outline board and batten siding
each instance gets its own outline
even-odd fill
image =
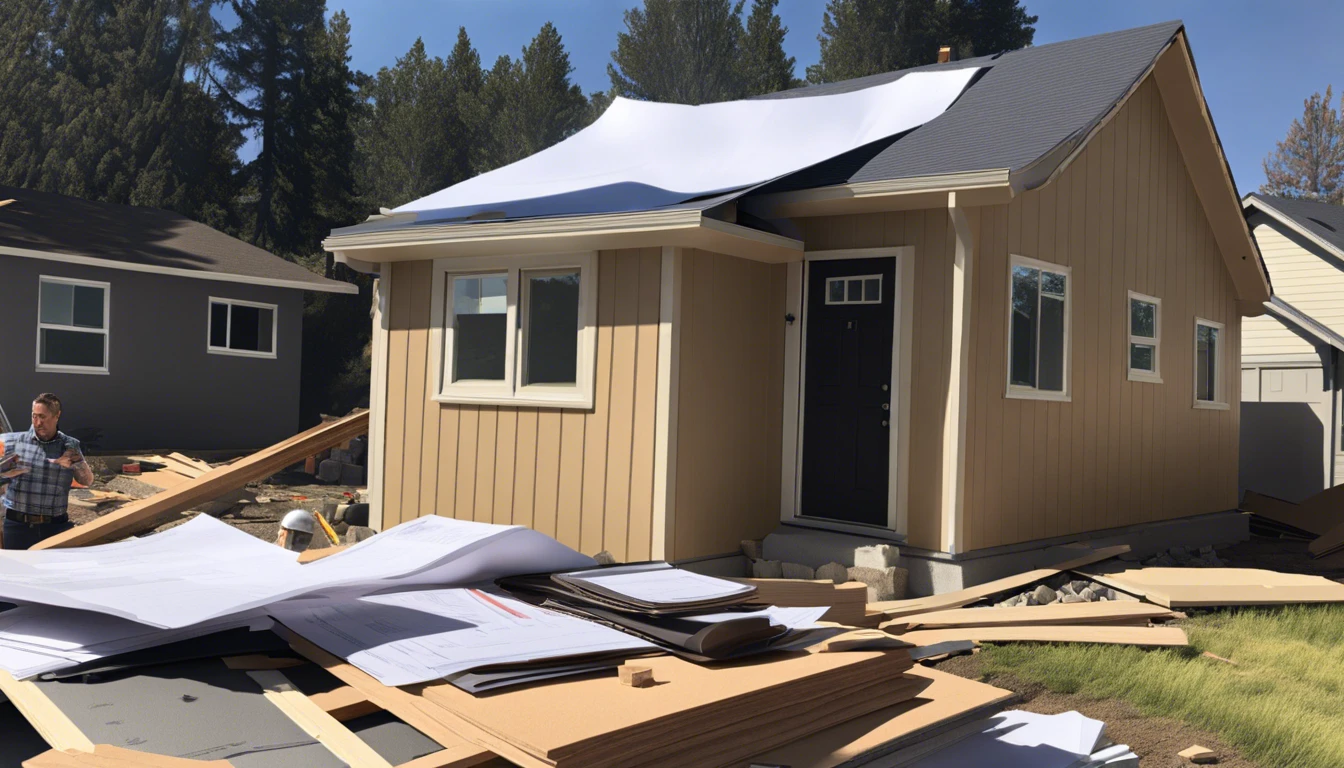
[[[501,524],[520,524],[539,530],[588,555],[605,549],[622,562],[653,558],[654,426],[660,308],[661,248],[600,251],[598,261],[598,314],[595,408],[582,410],[441,403],[431,399],[430,340],[432,261],[392,263],[383,278],[392,284],[388,343],[386,436],[383,528],[427,514]]]
[[[951,284],[955,239],[947,209],[936,209],[804,218],[796,220],[809,251],[914,246],[915,276],[911,366],[907,542],[914,546],[936,550],[941,548],[941,495],[943,423],[950,360]],[[973,208],[969,217],[973,230],[978,218]]]
[[[1233,285],[1185,166],[1156,85],[1150,78],[1055,181],[1003,205],[981,209],[976,253],[965,505],[963,536],[967,550],[1232,509],[1237,507],[1240,322]],[[1005,393],[1010,253],[1072,267],[1071,402],[1007,399]],[[1160,383],[1131,382],[1127,378],[1129,290],[1161,298]],[[1224,324],[1220,374],[1228,410],[1193,408],[1195,316]]]
[[[682,559],[738,552],[742,539],[761,539],[779,524],[780,494],[780,461],[783,424],[783,382],[787,265],[762,263],[698,250],[681,250],[679,346],[675,494],[668,558]]]

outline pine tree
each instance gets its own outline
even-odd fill
[[[947,6],[939,0],[829,0],[823,19],[822,31],[818,37],[821,52],[819,63],[807,68],[807,79],[812,83],[831,82],[854,78],[937,62],[938,48],[947,43]]]
[[[1278,142],[1275,149],[1263,162],[1266,181],[1260,188],[1261,193],[1279,196],[1309,199],[1338,204],[1344,201],[1344,122],[1332,104],[1332,87],[1327,87],[1325,94],[1315,93],[1304,101],[1304,114],[1293,121],[1284,140]]]
[[[741,17],[744,0],[661,0],[646,0],[643,9],[635,8],[624,12],[627,31],[619,33],[608,72],[616,95],[645,100],[689,104],[699,104],[739,98],[746,92],[740,80],[739,47],[744,33]]]
[[[766,94],[799,86],[803,83],[794,77],[796,59],[785,54],[782,44],[789,28],[783,26],[780,17],[774,12],[779,0],[753,0],[740,47],[739,58],[740,81],[745,95]]]
[[[58,121],[50,95],[53,84],[53,73],[50,67],[51,39],[55,7],[54,0],[0,0],[0,15],[5,21],[0,26],[0,184],[25,187],[34,185],[43,152],[43,128]]]
[[[986,55],[1023,48],[1032,44],[1038,16],[1028,15],[1018,0],[951,0],[948,7],[948,44],[953,47],[959,59]]]
[[[471,177],[483,159],[487,140],[488,116],[482,95],[485,79],[479,54],[473,47],[465,27],[460,27],[454,47],[445,63],[450,108],[446,120],[450,155],[447,178],[441,186],[445,187]]]
[[[588,102],[580,87],[569,80],[573,69],[555,26],[548,21],[516,60],[501,56],[486,79],[485,91],[491,126],[488,154],[484,166],[498,167],[534,154],[571,135],[584,125],[588,110]]]

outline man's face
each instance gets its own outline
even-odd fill
[[[49,409],[45,404],[34,402],[32,408],[32,425],[38,437],[44,440],[51,440],[56,435],[59,414]]]

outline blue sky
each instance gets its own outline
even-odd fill
[[[1240,192],[1254,191],[1263,181],[1261,161],[1301,113],[1303,100],[1315,91],[1322,91],[1344,71],[1344,46],[1339,45],[1339,30],[1344,27],[1344,4],[1330,0],[1293,0],[1266,3],[1243,0],[1124,0],[1118,3],[1069,0],[1026,0],[1027,11],[1039,16],[1035,43],[1041,44],[1179,18],[1185,21],[1202,82]],[[405,53],[417,37],[423,37],[430,55],[447,56],[460,26],[465,26],[487,68],[501,54],[516,56],[546,20],[556,23],[575,68],[573,79],[588,92],[609,88],[606,70],[618,31],[624,30],[622,11],[643,4],[640,0],[328,0],[330,13],[343,8],[352,20],[352,67],[371,73]],[[796,58],[798,76],[819,57],[817,38],[826,0],[782,0],[779,11],[789,31],[784,46]]]

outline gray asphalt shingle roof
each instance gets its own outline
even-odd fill
[[[1344,253],[1344,205],[1307,200],[1287,198],[1253,193],[1246,197],[1255,199],[1262,204],[1279,212],[1303,229],[1308,231]]]
[[[326,279],[303,267],[179,214],[159,209],[90,201],[52,193],[0,186],[0,200],[12,199],[16,202],[0,208],[0,246],[120,262],[143,266],[182,269],[209,274],[270,281],[284,281],[309,290],[349,292],[350,284]]]

